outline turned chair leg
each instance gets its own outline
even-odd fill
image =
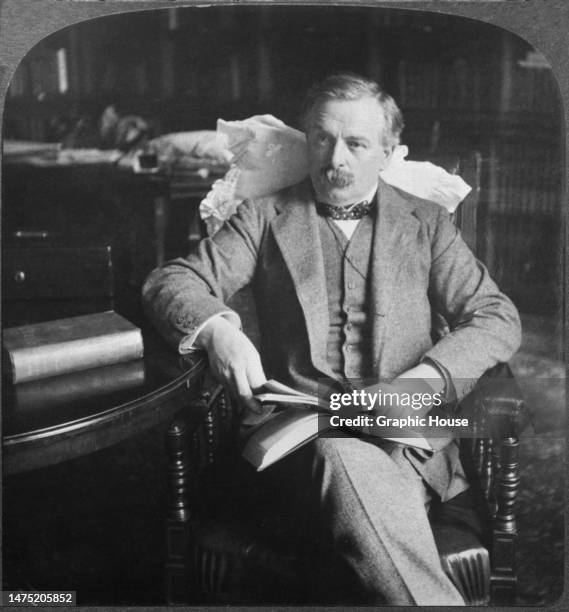
[[[519,470],[519,439],[515,437],[503,439],[501,447],[499,473],[496,496],[497,510],[493,525],[492,544],[493,569],[491,580],[491,600],[494,605],[511,605],[515,603],[517,588],[515,561],[515,554],[517,534],[517,528],[515,510],[520,481]]]
[[[200,466],[212,463],[214,446],[214,415],[212,409],[212,401],[220,396],[221,390],[213,394],[206,392],[201,393],[198,398],[190,402],[189,409],[180,413],[170,426],[166,434],[166,446],[168,465],[168,483],[170,491],[169,509],[166,521],[165,582],[166,603],[170,605],[190,602],[190,593],[197,591],[193,554],[195,543],[192,521],[194,513],[189,503],[193,493],[189,488],[195,485]],[[190,424],[190,417],[196,422],[205,424],[205,444],[200,443],[200,428]],[[205,452],[206,457],[200,456]]]
[[[189,524],[191,513],[188,506],[189,466],[189,450],[187,424],[180,418],[174,421],[168,430],[166,436],[166,444],[168,460],[168,482],[170,490],[170,502],[168,515],[166,520],[165,585],[166,603],[169,605],[189,602],[190,590],[188,564],[188,554]]]

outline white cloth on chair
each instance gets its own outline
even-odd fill
[[[303,133],[290,127],[271,115],[261,115],[242,120],[229,122],[219,119],[217,125],[219,145],[227,149],[227,158],[231,160],[231,168],[223,178],[216,181],[200,205],[200,214],[206,223],[210,236],[217,231],[225,219],[232,215],[243,199],[265,196],[297,183],[308,175],[308,162],[306,140]],[[452,212],[472,189],[460,176],[451,174],[429,162],[407,161],[408,147],[401,145],[395,148],[389,165],[380,175],[383,180],[392,185],[419,197],[435,202]]]

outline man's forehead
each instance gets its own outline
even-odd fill
[[[348,129],[356,131],[381,128],[385,122],[381,106],[375,98],[366,97],[355,100],[326,100],[316,105],[311,112],[309,125],[311,129],[327,128]]]

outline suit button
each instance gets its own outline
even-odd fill
[[[351,331],[352,329],[352,324],[350,323],[349,322],[346,326],[347,331]]]
[[[347,286],[349,290],[350,289],[354,289],[355,288],[355,284],[352,282],[348,282]]]

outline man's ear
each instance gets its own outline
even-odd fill
[[[383,148],[384,152],[384,158],[381,163],[380,172],[386,169],[389,165],[391,161],[392,156],[395,149],[394,145],[391,146]]]

